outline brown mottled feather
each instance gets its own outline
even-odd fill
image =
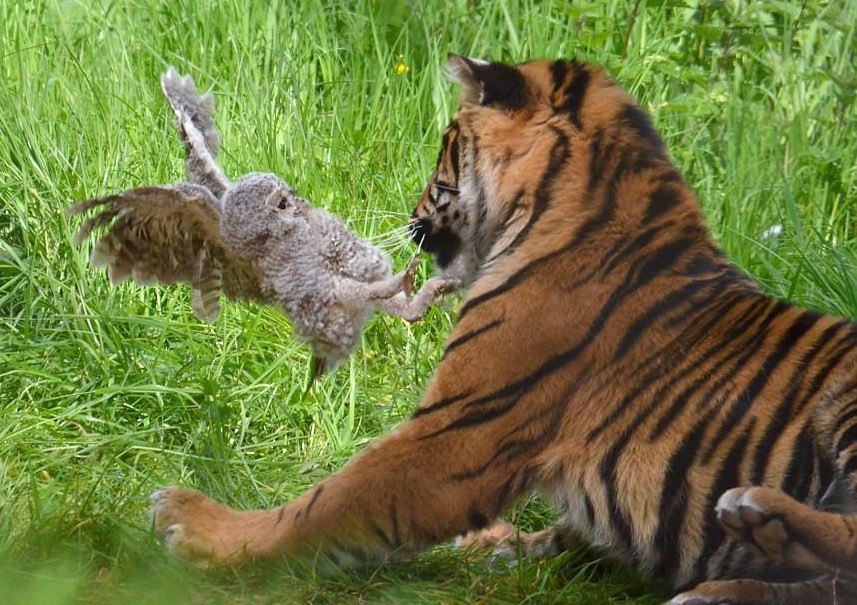
[[[204,321],[214,321],[219,313],[220,306],[218,298],[222,287],[229,298],[265,301],[260,291],[258,274],[251,265],[235,257],[223,243],[219,230],[221,214],[219,203],[206,188],[190,184],[142,187],[112,195],[79,202],[68,209],[70,215],[81,214],[100,206],[105,207],[99,213],[85,221],[75,236],[75,243],[79,244],[92,232],[110,225],[93,247],[91,261],[94,266],[107,266],[109,278],[114,284],[130,278],[139,284],[187,282],[193,286],[192,299],[194,313]]]

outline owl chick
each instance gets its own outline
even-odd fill
[[[106,266],[112,284],[131,278],[139,284],[184,282],[192,285],[191,307],[199,319],[211,322],[219,316],[221,291],[229,299],[254,301],[278,307],[292,320],[297,333],[312,348],[314,376],[329,370],[350,355],[371,315],[379,310],[416,322],[439,296],[458,287],[458,282],[432,277],[414,294],[412,281],[419,261],[416,257],[405,272],[394,276],[391,261],[385,253],[358,237],[339,218],[313,206],[273,173],[250,173],[230,183],[216,162],[220,141],[213,119],[214,104],[212,95],[197,96],[194,81],[170,68],[161,78],[161,86],[175,114],[176,123],[187,151],[185,183],[142,187],[77,203],[68,209],[69,214],[79,214],[100,206],[100,211],[82,224],[74,240],[79,245],[94,229],[109,227],[94,246],[90,259],[94,267]]]

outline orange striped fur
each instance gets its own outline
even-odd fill
[[[321,551],[341,565],[419,550],[466,532],[471,543],[510,545],[512,530],[494,522],[514,500],[536,489],[553,497],[560,517],[555,528],[517,538],[533,555],[551,554],[581,540],[624,560],[675,594],[671,603],[857,603],[857,521],[853,520],[857,456],[857,326],[845,320],[805,311],[764,295],[726,259],[708,234],[696,197],[678,172],[646,114],[599,68],[578,62],[542,61],[513,66],[450,56],[449,73],[464,89],[462,105],[445,131],[437,166],[413,216],[414,239],[435,256],[439,274],[463,281],[469,288],[442,359],[415,416],[295,502],[267,511],[236,512],[192,491],[171,487],[154,494],[155,527],[173,551],[204,563],[236,563],[249,558]]]

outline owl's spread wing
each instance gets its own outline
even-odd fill
[[[143,187],[112,195],[79,202],[68,209],[70,215],[83,213],[98,207],[100,212],[84,221],[75,237],[75,244],[79,245],[94,230],[107,227],[107,231],[99,238],[92,251],[90,260],[94,267],[106,266],[111,283],[118,283],[130,277],[138,284],[187,282],[192,286],[192,307],[196,316],[205,321],[215,321],[220,311],[219,295],[222,289],[232,298],[260,299],[258,273],[254,267],[236,258],[224,244],[220,234],[221,209],[218,200],[204,187],[189,184]]]

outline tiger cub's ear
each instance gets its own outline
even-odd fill
[[[467,58],[450,52],[446,72],[449,79],[462,85],[463,89],[463,102],[514,110],[522,109],[527,103],[527,85],[523,74],[513,66],[501,63],[492,63],[479,59]]]

